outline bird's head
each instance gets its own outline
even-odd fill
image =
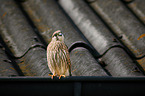
[[[52,40],[56,41],[60,41],[64,42],[64,37],[61,31],[62,30],[58,30],[54,32],[52,36]]]

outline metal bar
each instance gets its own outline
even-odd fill
[[[74,85],[74,96],[81,96],[81,87],[82,87],[80,82],[75,82]]]
[[[50,82],[65,82],[63,81],[69,82],[67,81],[72,82],[72,81],[77,82],[102,82],[100,81],[105,82],[115,82],[113,83],[117,82],[121,82],[119,83],[124,82],[141,82],[139,83],[145,82],[145,78],[144,76],[136,77],[120,77],[104,76],[74,76],[62,77],[60,80],[59,77],[55,77],[52,79],[51,77],[47,76],[42,76],[44,77],[40,76],[18,76],[14,77],[0,76],[0,82],[11,82],[9,81],[14,82],[14,81],[18,82],[20,81],[24,82],[22,81],[27,82],[27,81],[30,82],[34,81],[38,82],[41,81],[48,82],[52,83]]]
[[[113,96],[120,95],[142,95],[145,91],[144,87],[145,85],[145,78],[143,77],[135,77],[137,78],[131,77],[108,77],[84,76],[86,77],[80,76],[75,76],[58,79],[59,78],[54,78],[54,80],[50,79],[52,78],[44,77],[38,77],[32,76],[34,77],[25,77],[5,78],[1,78],[0,76],[0,86],[1,94],[10,95],[17,95],[21,94],[23,96],[29,95],[46,96],[50,95],[61,96],[73,96],[74,88],[74,82],[79,82],[82,84],[81,87],[81,95],[84,96],[97,96],[95,95],[104,96],[109,95]],[[25,92],[22,94],[20,93]]]

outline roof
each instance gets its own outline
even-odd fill
[[[65,42],[69,49],[71,62],[72,65],[71,70],[76,70],[72,72],[72,76],[87,76],[118,77],[144,77],[145,71],[145,35],[144,16],[145,14],[143,5],[145,1],[138,0],[121,0],[123,1],[115,0],[18,0],[14,1],[10,0],[0,0],[0,65],[0,76],[7,76],[11,77],[15,76],[19,78],[19,76],[46,76],[50,78],[48,75],[50,71],[47,65],[46,54],[46,46],[50,43],[53,32],[57,30],[61,30],[65,37]]]
[[[87,3],[83,1],[68,0],[68,1],[63,0],[59,0],[59,2],[52,0],[43,0],[45,1],[37,0],[32,0],[20,3],[12,1],[7,1],[1,0],[1,5],[0,9],[1,21],[0,33],[2,39],[7,47],[7,50],[11,51],[11,55],[14,57],[20,57],[18,58],[13,58],[10,56],[16,63],[22,72],[24,76],[47,76],[50,71],[47,66],[46,53],[46,48],[51,40],[51,36],[54,31],[58,30],[62,30],[65,37],[65,42],[68,47],[75,45],[74,49],[70,52],[70,56],[72,64],[72,70],[78,69],[72,73],[75,76],[143,76],[144,70],[144,41],[143,34],[145,29],[144,24],[140,22],[133,13],[132,9],[127,4],[117,0],[115,2],[114,0],[106,1],[99,0],[92,2]],[[84,43],[90,47],[89,49],[82,45],[78,44],[80,42]],[[102,62],[106,65],[104,66],[100,63]],[[6,54],[10,55],[8,51]],[[135,2],[131,2],[130,4]]]

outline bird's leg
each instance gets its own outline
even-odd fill
[[[57,76],[55,74],[51,75],[50,73],[49,76],[51,76],[52,80],[54,76]]]
[[[65,75],[61,75],[60,74],[59,79],[63,76],[63,77],[67,77]]]

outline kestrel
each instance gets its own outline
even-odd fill
[[[52,73],[52,75],[49,75],[53,77],[54,76],[59,76],[59,80],[63,75],[63,77],[71,75],[70,74],[70,68],[71,64],[69,54],[68,49],[64,42],[64,37],[61,31],[59,30],[57,31],[55,31],[52,36],[52,39],[50,43],[47,47],[47,58],[48,66],[50,70]]]

